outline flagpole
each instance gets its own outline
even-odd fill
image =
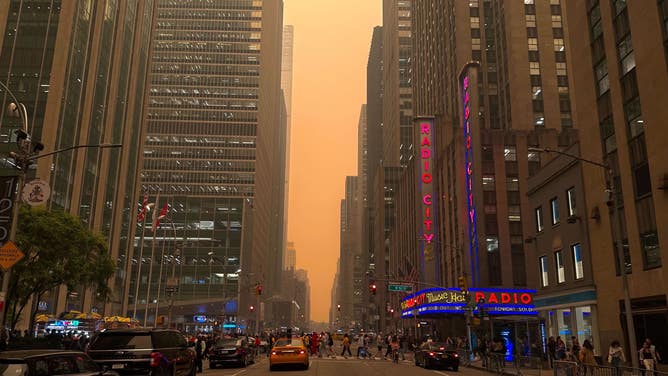
[[[155,311],[155,320],[157,324],[157,321],[159,308],[159,304],[161,291],[161,284],[163,272],[163,263],[165,252],[166,233],[166,229],[164,229],[163,232],[162,250],[161,251],[160,265],[158,281],[158,286],[156,302]]]
[[[135,283],[135,289],[133,309],[133,318],[137,319],[136,318],[137,308],[137,303],[139,298],[138,293],[139,295],[139,288],[141,275],[141,271],[143,260],[143,254],[145,234],[145,217],[141,223],[142,227],[140,243],[140,250],[137,271],[137,277]]]
[[[144,322],[143,326],[146,328],[149,309],[149,305],[150,291],[151,281],[153,268],[153,264],[155,252],[156,231],[154,228],[153,233],[153,238],[151,248],[151,253],[148,279],[147,282],[147,287],[146,298],[145,311]]]

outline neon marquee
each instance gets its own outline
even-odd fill
[[[479,249],[477,231],[477,216],[473,191],[474,171],[471,120],[470,118],[471,114],[470,93],[469,86],[469,75],[463,76],[462,89],[463,117],[464,125],[463,123],[465,146],[465,164],[464,168],[466,179],[466,195],[468,212],[467,219],[468,224],[469,250],[469,254],[471,262],[471,273],[473,285],[479,285]]]
[[[421,172],[420,177],[421,181],[422,209],[422,233],[423,239],[426,244],[431,244],[434,239],[434,223],[433,218],[434,210],[433,195],[432,197],[433,189],[432,185],[433,179],[432,169],[433,161],[433,120],[424,120],[420,122],[420,138]]]
[[[491,314],[500,315],[533,315],[537,314],[534,302],[535,290],[488,288],[470,288],[469,292],[472,302],[480,302],[483,298],[485,303],[477,304],[474,313],[481,307]],[[401,301],[402,317],[412,317],[416,315],[439,313],[455,313],[464,314],[467,303],[466,295],[456,288],[429,288],[408,296]]]

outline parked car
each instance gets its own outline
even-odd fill
[[[196,372],[196,355],[194,350],[181,333],[175,330],[163,329],[111,329],[98,333],[93,339],[88,349],[88,355],[100,366],[117,372],[121,375],[149,375],[153,376],[164,375],[187,375],[194,376]]]
[[[111,371],[103,371],[89,356],[82,352],[78,351],[50,350],[17,350],[15,351],[7,351],[0,353],[0,376],[18,375],[25,376],[73,375],[98,376],[104,375],[106,376],[119,375]]]
[[[296,365],[300,366],[305,370],[309,368],[309,358],[308,351],[302,339],[298,337],[294,337],[290,338],[284,338],[278,339],[271,350],[269,357],[269,365],[270,371],[276,370],[277,366],[290,365]]]
[[[445,343],[435,342],[424,342],[415,352],[415,365],[425,367],[423,368],[438,367],[450,368],[454,371],[457,371],[459,366],[459,356],[457,352],[453,350],[446,350],[447,347]]]
[[[221,338],[208,351],[209,364],[210,368],[215,368],[219,365],[228,364],[233,364],[245,367],[249,364],[255,361],[253,348],[251,348],[246,340],[241,338]]]

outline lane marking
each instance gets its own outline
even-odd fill
[[[240,371],[229,376],[236,376],[241,374],[247,371],[248,370],[244,369]]]
[[[438,374],[446,376],[450,376],[450,375],[444,372],[436,371],[434,369],[433,373],[434,372]]]

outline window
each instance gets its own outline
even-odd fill
[[[566,281],[565,276],[565,270],[562,251],[556,251],[555,254],[555,261],[557,276],[557,283],[563,283]]]
[[[536,225],[536,231],[539,232],[543,231],[544,227],[542,216],[542,207],[539,207],[535,209]]]
[[[529,38],[527,39],[528,47],[529,51],[537,51],[538,49],[538,43],[537,38]]]
[[[516,148],[513,146],[506,146],[504,149],[504,155],[505,161],[516,161],[517,159],[516,152]]]
[[[558,38],[560,39],[554,39],[554,51],[563,51],[565,50],[564,39]]]
[[[543,256],[539,258],[539,266],[540,270],[541,286],[546,288],[549,284],[548,275],[548,268],[547,257]]]
[[[540,63],[538,62],[530,62],[530,74],[533,75],[539,75],[540,73]]]
[[[568,212],[569,217],[577,214],[577,209],[575,192],[575,188],[574,187],[567,190],[567,194]]]
[[[571,251],[573,260],[575,279],[578,280],[584,278],[584,271],[582,255],[581,249],[581,245],[578,243],[571,245]]]
[[[560,221],[559,217],[558,200],[557,198],[554,198],[550,200],[551,214],[551,220],[552,225],[557,225]]]

